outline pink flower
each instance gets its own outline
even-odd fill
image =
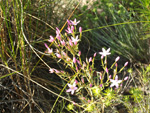
[[[118,65],[116,62],[115,66],[117,67]]]
[[[104,86],[102,85],[104,84],[100,84],[100,87]]]
[[[61,41],[60,31],[56,26],[56,38]]]
[[[70,46],[73,46],[72,40],[69,38],[69,42]]]
[[[102,55],[102,56],[106,56],[112,54],[108,51],[110,51],[110,49],[109,47],[106,51],[103,47],[102,49],[102,50],[103,51],[98,53]]]
[[[55,71],[55,73],[59,73],[61,72],[56,69],[54,69]]]
[[[78,82],[75,78],[75,82],[77,85]]]
[[[107,67],[105,71],[106,71],[107,74],[108,72],[108,68]]]
[[[90,84],[90,87],[92,87],[92,84]]]
[[[84,78],[82,76],[81,80],[83,84],[84,82]]]
[[[68,57],[65,59],[68,61],[72,60]]]
[[[81,51],[79,51],[78,55],[81,56]]]
[[[65,41],[63,41],[65,40],[61,41],[61,43],[64,47],[65,45]]]
[[[110,82],[111,82],[113,83],[109,86],[111,87],[116,86],[117,89],[119,87],[119,83],[123,82],[121,81],[123,80],[118,80],[118,75],[116,75],[115,80],[111,79],[110,78]]]
[[[62,53],[66,58],[67,56],[67,55],[63,50]]]
[[[64,74],[66,72],[62,71],[60,72]]]
[[[82,30],[82,27],[79,27],[79,31],[81,34]]]
[[[125,82],[128,78],[128,76],[124,78]]]
[[[56,26],[56,35],[60,35],[60,31]]]
[[[94,57],[96,57],[96,54],[98,53],[94,53]]]
[[[80,98],[83,100],[85,100],[85,97]]]
[[[50,68],[49,71],[49,73],[54,73],[54,69],[52,68]]]
[[[72,27],[70,29],[70,26],[68,26],[66,32],[69,34],[73,33],[73,29],[71,29]]]
[[[127,62],[123,65],[126,66],[128,65],[128,62]]]
[[[55,40],[52,35],[51,37],[50,35],[50,39],[47,41],[52,42]]]
[[[79,64],[77,64],[78,68],[81,68],[81,65],[79,60],[77,60],[75,61]]]
[[[71,25],[71,23],[67,18],[67,21],[68,25]]]
[[[78,41],[79,41],[78,36],[75,37],[77,38],[71,37],[72,41],[76,46]]]
[[[68,85],[69,89],[65,92],[71,92],[72,96],[74,94],[75,90],[79,89],[76,87],[76,82],[74,82],[73,85],[69,84]]]
[[[74,21],[71,21],[70,19],[70,21],[72,25],[76,25],[81,21],[77,21],[75,18]]]
[[[53,53],[53,49],[50,49],[46,43],[44,43],[44,44],[48,51],[47,52],[47,53],[52,54]]]
[[[76,59],[77,58],[73,57],[73,63],[76,63]]]
[[[119,55],[115,60],[116,63],[120,58]]]
[[[76,70],[78,73],[78,67],[76,65]]]
[[[58,58],[62,58],[60,54],[59,53],[55,53]]]
[[[60,35],[56,35],[56,37],[60,42],[61,40],[61,36]]]
[[[92,57],[89,58],[89,63],[92,62]]]
[[[122,87],[123,85],[121,82],[120,86]]]
[[[110,80],[111,76],[111,74],[109,77]]]

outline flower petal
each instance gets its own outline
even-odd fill
[[[110,86],[111,87],[115,86],[114,85],[113,82]]]
[[[74,94],[74,90],[72,90],[71,92],[72,96]]]
[[[118,84],[122,82],[122,80],[118,80],[117,82]]]
[[[76,82],[74,82],[72,86],[75,87],[76,86]]]
[[[77,90],[79,88],[75,87],[74,86],[73,90]]]
[[[70,84],[68,84],[68,87],[72,87],[72,85]]]
[[[117,84],[115,84],[116,88],[118,88],[120,86]]]
[[[71,92],[72,90],[73,89],[69,89],[65,92]]]
[[[106,52],[109,52],[110,50],[110,48],[108,48]]]
[[[116,75],[115,80],[118,80],[118,75]]]

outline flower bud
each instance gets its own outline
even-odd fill
[[[78,82],[75,78],[75,82],[77,85]]]
[[[118,65],[116,62],[115,66],[117,67]]]
[[[96,57],[96,53],[94,53],[94,57]]]
[[[82,76],[81,80],[83,84],[84,82],[84,78]]]
[[[58,58],[62,58],[60,54],[56,53],[56,55]]]
[[[124,78],[125,82],[128,78],[128,76]]]
[[[92,57],[89,58],[89,63],[92,62]]]
[[[90,84],[90,87],[92,87],[92,84]]]
[[[111,79],[111,75],[110,74],[109,79]]]
[[[76,71],[78,72],[78,67],[76,67]]]
[[[82,27],[79,27],[79,31],[81,34],[82,30]]]
[[[116,63],[120,58],[119,55],[115,60]]]
[[[79,51],[78,55],[81,56],[81,51]]]
[[[128,64],[128,62],[127,62],[124,64],[125,68]]]
[[[76,59],[77,58],[73,57],[73,63],[76,63]]]
[[[101,81],[102,77],[100,74],[100,79]]]
[[[106,71],[107,74],[108,72],[108,68],[107,67],[105,71]]]
[[[104,86],[102,85],[104,84],[100,84],[100,87]]]

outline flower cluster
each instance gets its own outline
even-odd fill
[[[53,58],[58,60],[58,62],[62,61],[65,66],[65,68],[71,69],[70,73],[66,71],[58,70],[60,69],[51,68],[49,69],[49,73],[55,73],[68,82],[68,87],[70,88],[66,90],[67,93],[71,92],[72,96],[74,94],[79,96],[80,97],[84,89],[87,93],[85,98],[84,95],[85,97],[84,93],[81,98],[83,98],[81,100],[82,102],[83,100],[87,107],[88,108],[84,108],[88,111],[92,111],[94,107],[93,100],[94,99],[98,100],[100,97],[103,103],[104,102],[108,104],[110,104],[109,100],[113,98],[111,97],[107,97],[111,95],[110,94],[114,96],[115,95],[112,87],[115,87],[116,91],[121,89],[122,82],[128,79],[128,76],[126,77],[122,80],[118,80],[118,78],[122,78],[118,76],[121,71],[128,65],[127,61],[122,68],[118,71],[118,67],[117,62],[119,61],[120,57],[118,56],[110,67],[107,66],[107,56],[111,54],[110,52],[110,48],[106,49],[102,47],[102,52],[98,52],[93,54],[94,55],[88,58],[84,61],[81,58],[81,54],[82,54],[78,47],[80,40],[81,42],[82,32],[82,27],[79,27],[79,30],[77,30],[77,26],[80,21],[77,21],[75,18],[74,21],[70,20],[67,20],[68,25],[66,30],[65,28],[65,35],[62,35],[62,34],[58,28],[56,28],[56,34],[55,38],[51,35],[48,41],[49,42],[53,44],[53,48],[50,48],[46,43],[45,46],[47,49],[46,53],[50,54]],[[101,65],[103,69],[104,70],[97,71],[94,64],[95,63],[95,59],[98,55],[97,54],[101,55]],[[102,90],[105,90],[104,89],[109,86],[109,88],[106,93],[106,94],[102,95]],[[77,33],[81,33],[78,36]],[[113,74],[112,71],[109,70],[113,70]]]
[[[46,43],[44,44],[47,49],[46,53],[50,54],[53,58],[57,58],[61,60],[58,61],[62,60],[70,66],[73,64],[71,63],[76,63],[77,60],[78,64],[79,62],[80,61],[75,59],[77,58],[75,57],[77,53],[81,54],[81,53],[78,49],[78,44],[81,39],[81,37],[82,27],[79,27],[80,36],[76,35],[76,25],[81,21],[77,21],[75,18],[73,22],[72,20],[67,20],[68,24],[68,26],[66,30],[64,31],[66,31],[65,36],[61,34],[60,30],[58,29],[60,28],[56,28],[56,35],[54,39],[54,37],[50,35],[50,39],[49,37],[48,42],[52,43],[55,49],[56,48],[54,51],[52,47],[51,49]],[[51,69],[53,68],[49,69],[50,71],[50,73],[60,73],[62,72],[56,69]],[[67,55],[69,54],[71,53],[71,55]]]

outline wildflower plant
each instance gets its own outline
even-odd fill
[[[126,66],[127,66],[128,62],[126,62],[124,66],[120,69],[118,71],[118,67],[117,62],[118,62],[120,58],[119,56],[115,59],[113,64],[109,68],[107,65],[108,63],[107,58],[110,54],[111,55],[110,49],[109,47],[106,51],[104,47],[103,49],[102,47],[102,52],[98,52],[93,54],[94,55],[90,57],[83,61],[81,57],[83,53],[79,49],[79,42],[81,41],[82,33],[82,27],[77,28],[78,23],[81,22],[74,19],[74,21],[68,20],[67,19],[68,25],[68,26],[63,36],[58,28],[56,28],[56,34],[55,38],[52,36],[50,36],[49,42],[53,44],[53,48],[49,47],[46,43],[45,46],[48,50],[46,52],[52,56],[52,58],[56,59],[59,63],[63,63],[65,67],[64,70],[54,69],[56,68],[50,68],[49,71],[50,73],[54,73],[67,82],[66,89],[66,93],[70,94],[70,97],[74,95],[78,98],[78,102],[77,99],[71,100],[74,102],[67,105],[69,106],[65,109],[76,111],[79,109],[83,112],[101,111],[104,112],[104,108],[110,105],[115,103],[117,99],[121,97],[119,93],[119,91],[121,91],[122,84],[126,79],[127,81],[128,77],[122,78],[119,75]],[[104,69],[97,71],[95,64],[94,66],[94,64],[96,55],[98,54],[102,56],[101,57],[97,56],[101,59],[101,63],[100,66]],[[70,71],[66,70],[69,69]],[[113,73],[110,72],[112,71]]]

